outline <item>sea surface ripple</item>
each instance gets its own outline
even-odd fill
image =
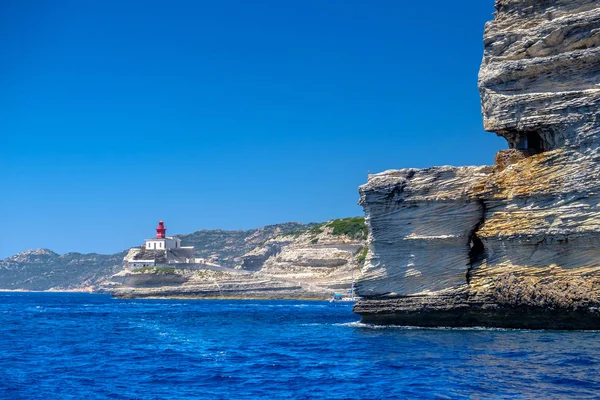
[[[0,398],[13,399],[297,399],[482,398],[597,398],[600,393],[600,333],[487,329],[423,329],[399,327],[377,327],[361,324],[349,305],[324,302],[203,300],[117,300],[105,295],[46,293],[0,293]]]

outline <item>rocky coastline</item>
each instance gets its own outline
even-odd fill
[[[322,300],[331,298],[334,293],[347,293],[350,289],[354,275],[358,275],[364,261],[366,238],[366,226],[363,217],[357,217],[330,221],[322,224],[314,224],[301,230],[275,233],[240,258],[238,265],[232,268],[212,263],[186,268],[185,264],[132,269],[126,267],[114,275],[101,286],[101,290],[119,298],[155,298],[250,299],[299,299]]]

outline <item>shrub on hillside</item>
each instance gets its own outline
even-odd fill
[[[350,237],[354,239],[359,239],[363,238],[367,236],[367,228],[364,217],[354,217],[350,218],[346,218],[334,220],[327,224],[328,227],[332,228],[332,235],[345,235]]]
[[[357,253],[358,255],[357,260],[358,264],[363,265],[366,260],[369,248],[365,246],[366,247],[358,249]]]
[[[326,224],[320,224],[312,228],[308,231],[310,234],[317,235],[322,233],[325,231],[321,228]]]

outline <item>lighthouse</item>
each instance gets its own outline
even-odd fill
[[[166,236],[166,228],[163,220],[160,220],[156,229],[156,237],[152,239],[146,239],[145,244],[145,248],[149,250],[163,250],[176,249],[181,247],[179,238]]]
[[[164,221],[160,220],[156,229],[156,238],[159,239],[165,239],[166,237],[166,229],[164,225]]]
[[[166,236],[166,229],[164,221],[160,220],[156,229],[156,237],[151,239],[146,239],[144,245],[138,248],[132,248],[128,254],[124,259],[124,264],[126,268],[135,268],[152,267],[162,265],[185,264],[188,269],[191,264],[195,264],[194,250],[194,246],[181,246],[181,241],[179,238]]]

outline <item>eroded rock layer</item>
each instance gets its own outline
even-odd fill
[[[360,188],[362,204],[365,210],[370,228],[369,244],[370,252],[358,286],[361,297],[408,295],[464,290],[467,284],[466,277],[470,263],[470,245],[473,233],[481,222],[485,212],[482,204],[469,196],[469,188],[489,174],[490,167],[437,167],[423,170],[410,169],[386,172],[371,176],[368,183]]]
[[[512,148],[518,146],[528,134],[534,135],[540,149],[551,150],[567,145],[587,145],[597,141],[598,128],[596,112],[600,101],[600,4],[595,0],[497,0],[495,19],[485,25],[484,56],[479,76],[479,83],[485,129],[505,137]]]
[[[523,0],[497,0],[495,18],[485,26],[485,52],[479,78],[485,129],[503,136],[511,149],[497,154],[495,167],[432,168],[421,170],[390,171],[372,176],[359,190],[370,228],[370,251],[358,293],[365,298],[355,308],[365,321],[433,326],[439,325],[466,326],[478,325],[560,329],[600,328],[599,300],[600,289],[600,158],[598,151],[600,128],[598,117],[600,99],[600,2],[585,0],[543,1]]]

